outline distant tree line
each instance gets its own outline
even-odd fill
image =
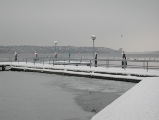
[[[35,52],[35,51],[39,53],[55,53],[55,46],[32,46],[23,45],[19,46],[0,46],[0,54],[14,54],[12,53],[17,52],[19,54],[30,54]],[[72,53],[70,54],[77,53],[75,54],[80,53],[92,53],[92,47],[84,47],[68,46],[56,46],[56,52],[59,53]],[[114,50],[110,48],[102,47],[95,47],[95,52],[100,53],[121,53],[121,49],[117,50]]]

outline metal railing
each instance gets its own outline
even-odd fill
[[[81,59],[76,58],[72,59],[74,58],[68,59],[70,58],[58,58],[46,57],[28,58],[22,58],[18,57],[16,61],[14,60],[16,59],[12,57],[8,57],[10,58],[0,59],[0,62],[18,62],[25,62],[26,64],[29,63],[33,63],[34,65],[38,63],[39,64],[49,64],[54,66],[55,65],[68,65],[83,66],[87,66],[91,68],[92,67],[103,67],[107,68],[114,67],[119,67],[124,69],[129,68],[144,69],[148,71],[150,69],[159,69],[159,60],[141,60],[133,60],[113,59],[108,58],[106,59],[87,59],[79,58]],[[123,65],[122,63],[123,61]],[[98,64],[95,64],[96,63]]]

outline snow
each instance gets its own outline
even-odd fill
[[[120,97],[94,116],[91,120],[159,120],[159,87],[158,89],[159,83],[159,77],[150,77],[148,78],[144,78],[144,80],[143,80],[135,86]]]

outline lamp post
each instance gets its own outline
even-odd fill
[[[57,41],[54,41],[55,47],[55,59],[57,56],[56,49]]]
[[[54,41],[55,47],[55,52],[56,54],[56,49],[57,41]]]
[[[93,34],[91,37],[93,41],[93,60],[94,58],[94,41],[96,38],[95,34],[94,36]]]

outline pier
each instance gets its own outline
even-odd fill
[[[143,64],[143,66],[129,65],[121,65],[122,60],[106,59],[99,59],[97,65],[93,64],[94,60],[90,59],[64,59],[38,58],[28,58],[24,59],[24,57],[21,61],[19,58],[16,62],[12,62],[10,58],[8,62],[0,62],[0,66],[2,67],[2,71],[4,71],[6,66],[9,66],[11,71],[16,71],[35,72],[49,73],[58,74],[72,76],[76,76],[89,77],[101,79],[109,79],[121,81],[132,82],[139,82],[145,78],[148,77],[159,77],[159,70],[156,68],[159,68],[158,66],[149,66],[148,67],[148,63],[153,62],[159,63],[159,61],[155,61],[131,60],[127,60],[129,64],[131,62],[136,63],[138,62],[143,63],[141,62],[147,63],[147,65]],[[111,62],[117,62],[120,64],[111,64]],[[103,62],[104,60],[105,64],[101,63],[99,62]]]

